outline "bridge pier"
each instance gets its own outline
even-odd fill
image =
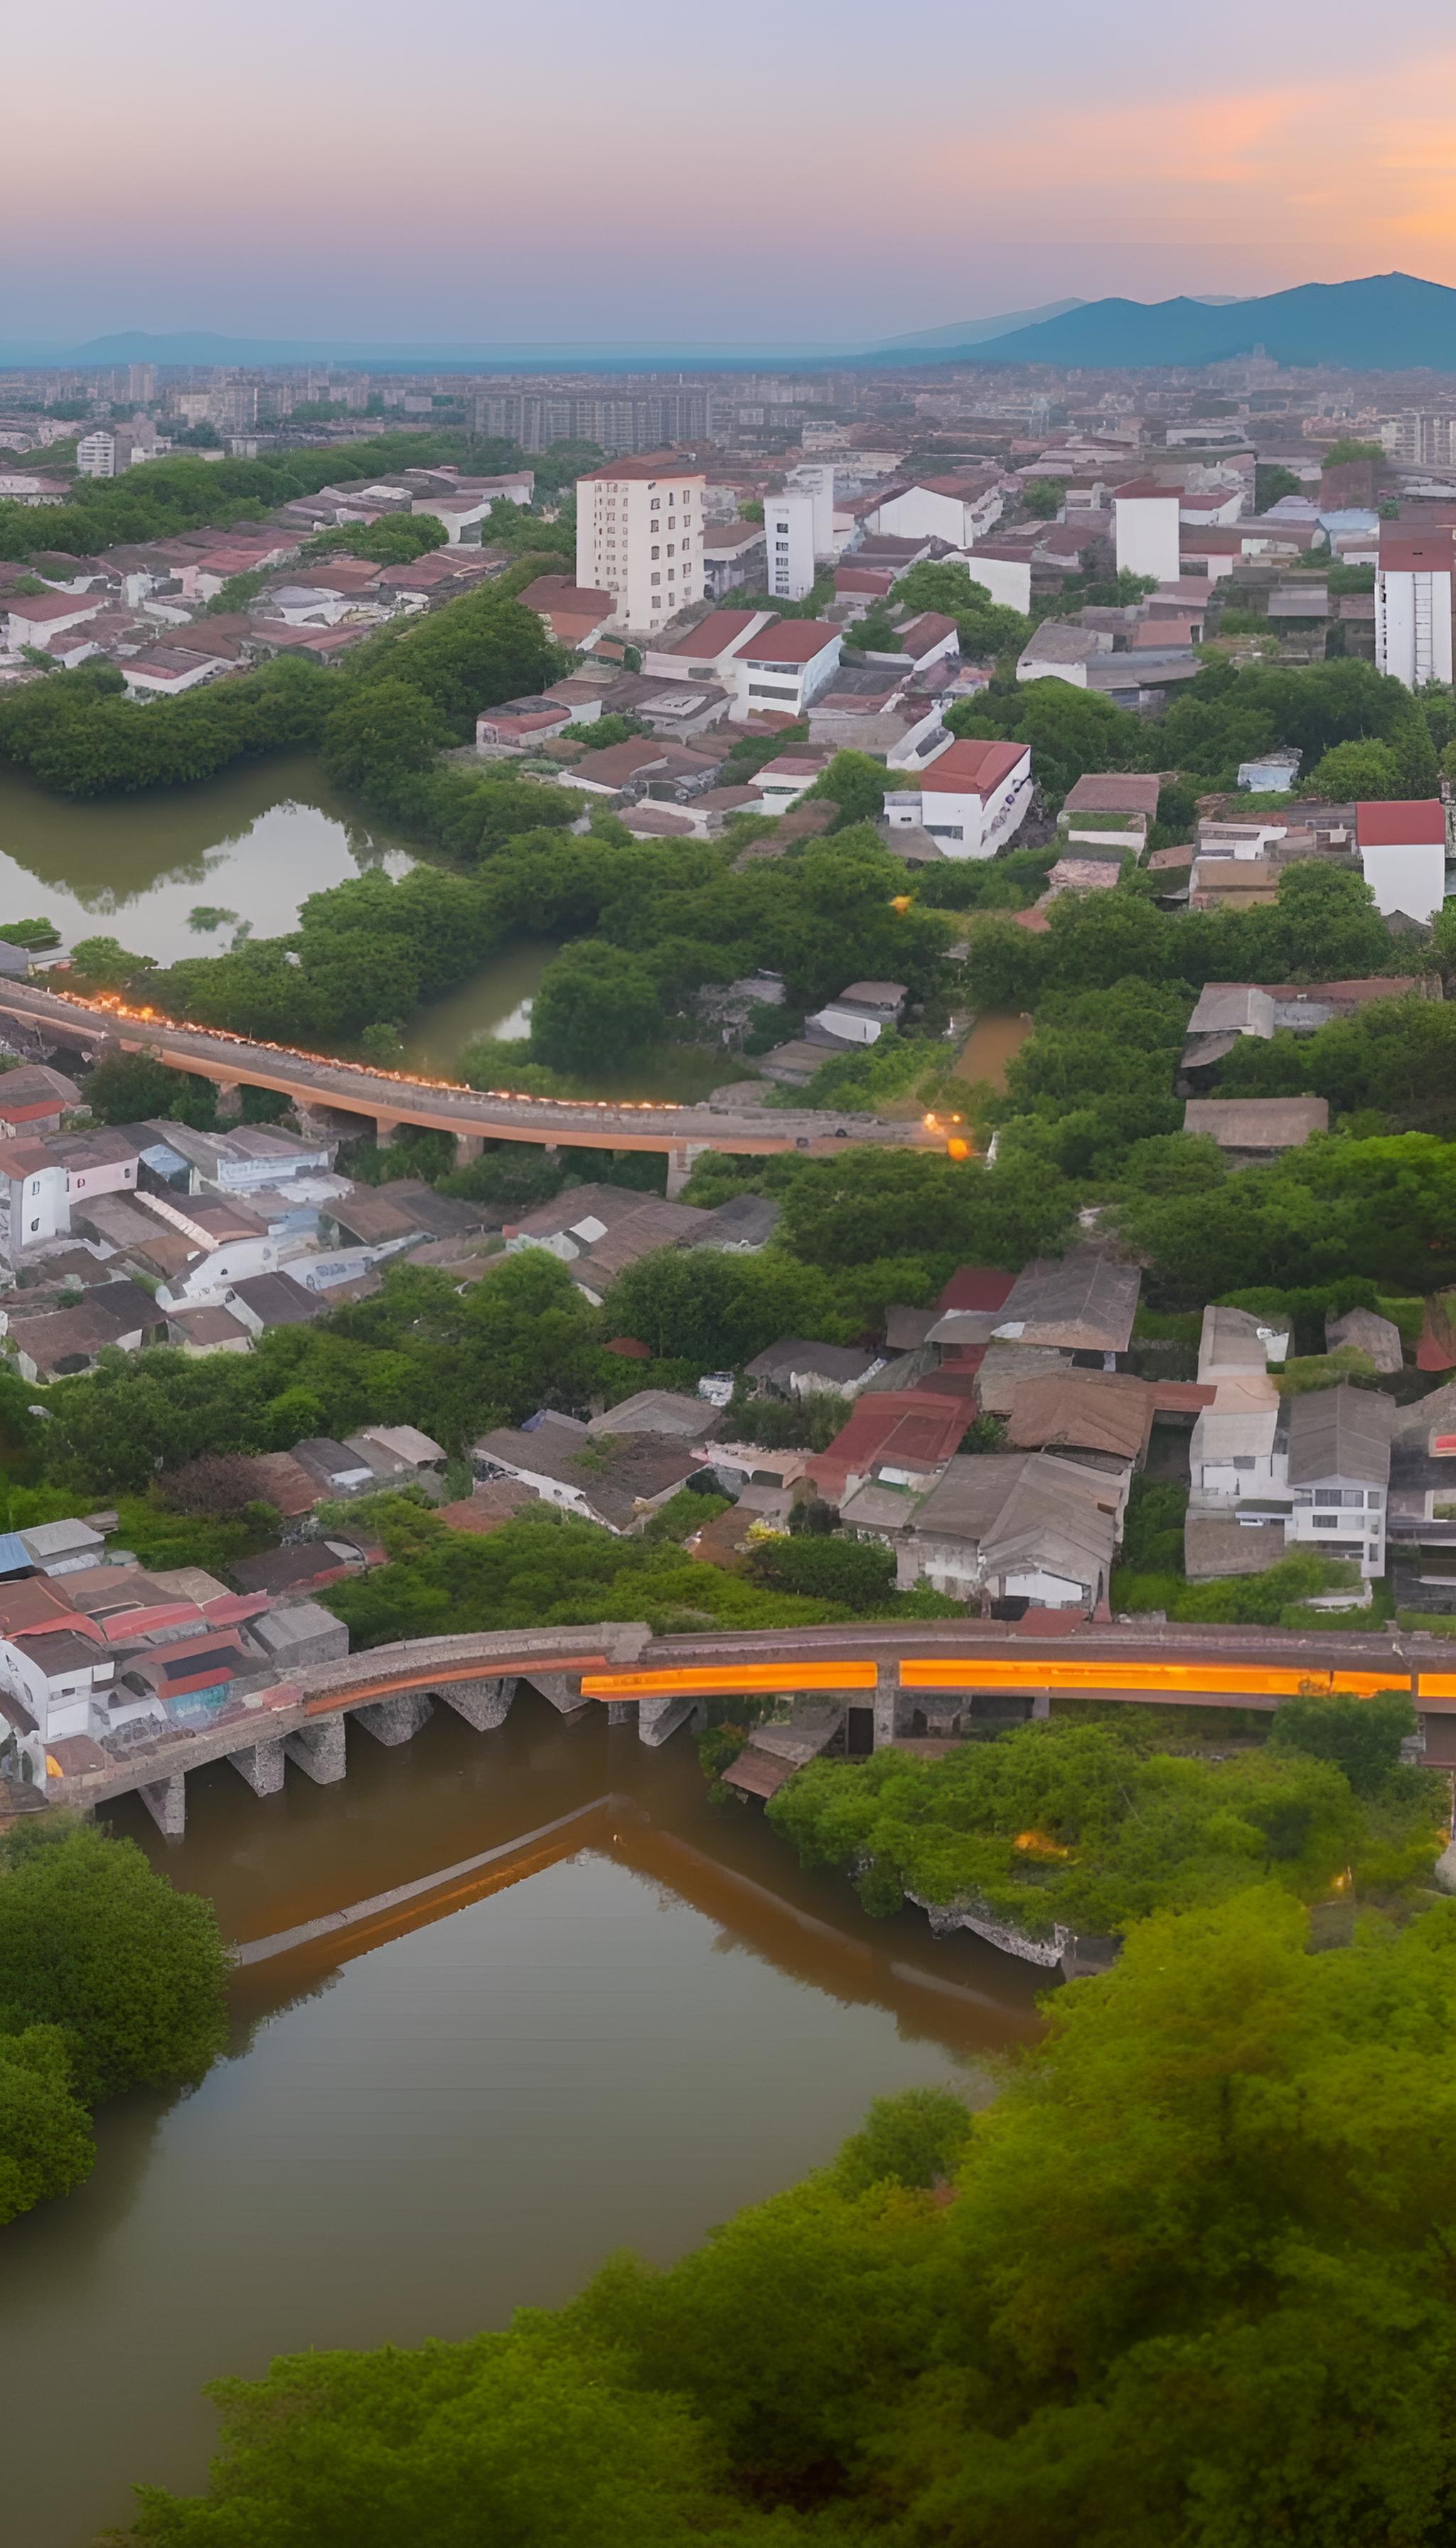
[[[888,1676],[881,1666],[873,1701],[873,1749],[877,1751],[893,1744],[896,1732],[899,1694],[897,1673],[892,1670]]]
[[[375,1117],[376,1145],[381,1148],[393,1146],[401,1128],[401,1118],[382,1114]]]
[[[353,1711],[356,1721],[378,1741],[388,1747],[400,1746],[411,1740],[432,1713],[433,1702],[429,1695],[420,1691],[407,1691],[363,1706]]]
[[[517,1682],[512,1678],[445,1683],[433,1695],[479,1732],[498,1730],[504,1724],[515,1695]]]
[[[689,1696],[642,1698],[637,1704],[639,1741],[653,1748],[660,1748],[693,1712],[694,1702]]]
[[[285,1753],[283,1739],[276,1739],[228,1756],[231,1764],[256,1796],[262,1798],[281,1792],[284,1786]]]
[[[457,1169],[465,1167],[481,1157],[485,1147],[485,1136],[464,1132],[455,1134],[455,1161]]]
[[[138,1786],[136,1792],[164,1838],[169,1840],[180,1839],[185,1832],[185,1775],[178,1773],[162,1780]]]
[[[674,1144],[668,1153],[666,1200],[677,1200],[681,1195],[697,1160],[709,1145],[704,1142],[685,1141]]]
[[[242,1109],[241,1083],[234,1081],[218,1081],[217,1086],[217,1117],[221,1122],[236,1122],[240,1117]]]
[[[341,1714],[285,1737],[284,1753],[317,1783],[327,1784],[341,1780],[346,1774],[346,1754],[344,1720]]]
[[[607,1701],[607,1719],[608,1727],[622,1727],[632,1724],[637,1714],[637,1708],[632,1701]]]
[[[566,1721],[574,1721],[598,1703],[590,1699],[584,1701],[581,1695],[579,1675],[561,1674],[527,1674],[520,1677],[550,1703]]]

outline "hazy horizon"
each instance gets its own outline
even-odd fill
[[[899,31],[862,0],[802,0],[794,13],[744,0],[730,28],[644,0],[617,22],[582,0],[562,0],[547,22],[483,17],[457,0],[421,0],[410,16],[320,0],[307,13],[266,0],[224,20],[169,0],[120,15],[99,0],[71,0],[66,43],[75,68],[63,117],[14,119],[8,150],[14,217],[0,251],[0,339],[63,348],[124,330],[419,345],[795,345],[860,343],[1073,297],[1253,294],[1400,268],[1456,284],[1456,245],[1448,211],[1456,154],[1456,40],[1437,0],[1416,0],[1375,35],[1345,0],[1284,0],[1272,63],[1268,8],[1229,0],[1215,30],[1142,0],[1116,0],[1092,21],[1069,0],[1045,0],[1032,44],[1011,19],[933,0]],[[52,90],[54,34],[32,12],[9,37],[14,95]]]

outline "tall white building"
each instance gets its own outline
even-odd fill
[[[148,406],[154,402],[156,394],[156,367],[154,363],[142,361],[129,365],[127,397],[134,405]]]
[[[799,600],[810,592],[815,579],[815,494],[811,488],[791,484],[775,495],[765,496],[766,590],[774,599]]]
[[[1452,615],[1453,534],[1445,529],[1410,533],[1397,524],[1381,524],[1376,582],[1376,639],[1378,668],[1414,689],[1431,681],[1452,682]]]
[[[688,605],[700,602],[704,595],[703,541],[704,473],[700,467],[667,452],[609,462],[577,483],[577,585],[612,595],[611,625],[653,634]]]
[[[1115,489],[1116,558],[1117,570],[1154,579],[1159,583],[1176,582],[1180,574],[1180,521],[1181,490],[1143,479]]]

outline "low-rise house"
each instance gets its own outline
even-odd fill
[[[46,1578],[62,1578],[97,1565],[104,1554],[105,1534],[82,1519],[68,1519],[30,1527],[17,1534],[32,1566]]]
[[[898,833],[923,829],[946,859],[991,858],[1015,835],[1031,806],[1032,767],[1030,748],[1016,743],[963,739],[952,742],[918,770],[914,786],[887,791],[883,806],[889,847],[895,848]]]
[[[168,1343],[194,1358],[221,1351],[245,1353],[251,1350],[252,1332],[230,1310],[221,1304],[204,1304],[195,1307],[170,1311],[167,1318],[166,1338]]]
[[[573,720],[571,709],[540,695],[520,697],[482,711],[476,721],[477,750],[485,751],[492,747],[521,752],[562,733]]]
[[[413,1482],[427,1488],[442,1483],[448,1455],[442,1446],[416,1426],[404,1424],[365,1426],[346,1438],[342,1447],[368,1463],[377,1484],[384,1486]]]
[[[1184,1128],[1188,1133],[1213,1138],[1228,1158],[1238,1164],[1265,1162],[1294,1147],[1302,1146],[1315,1135],[1328,1132],[1328,1102],[1323,1098],[1294,1097],[1290,1098],[1190,1099],[1185,1106]]]
[[[782,1339],[745,1364],[745,1377],[755,1384],[755,1395],[804,1399],[824,1392],[854,1398],[885,1364],[885,1357],[864,1348],[827,1344],[812,1339]]]
[[[529,1246],[542,1246],[570,1264],[643,1207],[644,1197],[640,1190],[601,1184],[590,1184],[564,1190],[556,1199],[503,1226],[506,1249],[512,1253]]]
[[[1357,1564],[1367,1580],[1384,1574],[1386,1522],[1391,1465],[1392,1403],[1376,1392],[1343,1384],[1282,1400],[1276,1449],[1276,1484],[1287,1487],[1293,1503],[1285,1527],[1289,1541],[1313,1545],[1320,1554]]]
[[[841,1048],[864,1049],[874,1044],[888,1028],[893,1028],[902,1017],[908,997],[907,985],[888,981],[865,980],[850,983],[844,992],[806,1020],[807,1040]]]
[[[767,571],[764,524],[742,520],[736,523],[705,523],[702,535],[702,564],[706,596],[716,604],[729,592],[748,584],[760,590]]]
[[[1271,1364],[1283,1364],[1288,1357],[1291,1333],[1285,1323],[1257,1319],[1253,1314],[1227,1305],[1209,1305],[1203,1311],[1198,1363],[1198,1381],[1217,1388],[1226,1380],[1265,1376]]]
[[[79,1086],[60,1072],[44,1065],[26,1064],[0,1074],[0,1141],[21,1135],[34,1138],[59,1132],[63,1113],[82,1104]]]
[[[968,549],[999,519],[1005,504],[1000,471],[979,469],[911,481],[881,499],[872,516],[876,530],[882,535],[916,538],[927,535],[945,540],[956,548]]]
[[[578,1255],[571,1268],[574,1282],[593,1307],[601,1307],[612,1282],[631,1265],[661,1248],[693,1245],[706,1216],[699,1208],[657,1198],[638,1198],[638,1209]]]
[[[759,1253],[771,1238],[781,1214],[781,1206],[772,1198],[745,1192],[731,1197],[704,1215],[702,1224],[687,1243],[694,1247],[711,1247],[738,1254]]]
[[[951,1598],[980,1602],[1011,1616],[1027,1605],[1070,1610],[1089,1617],[1105,1609],[1122,1505],[1121,1482],[1084,1465],[1040,1452],[1022,1454],[974,1454],[954,1456],[938,1483],[917,1506],[896,1549],[897,1583],[904,1590],[924,1581]]]
[[[590,1437],[616,1437],[636,1434],[665,1435],[689,1441],[705,1441],[721,1422],[720,1411],[699,1398],[660,1389],[650,1389],[633,1394],[588,1421],[587,1430]]]
[[[1268,1041],[1275,1032],[1275,1002],[1270,993],[1257,985],[1208,984],[1203,990],[1188,1023],[1188,1032],[1180,1066],[1188,1072],[1210,1068],[1228,1057],[1242,1036]]]
[[[1117,1357],[1129,1351],[1140,1288],[1140,1272],[1099,1247],[1076,1247],[1060,1259],[1035,1260],[1017,1277],[999,1310],[950,1309],[930,1330],[929,1342],[943,1348],[997,1343],[1043,1348],[1089,1359],[1089,1367],[1113,1368]]]
[[[1088,666],[1096,657],[1111,657],[1114,649],[1111,631],[1080,627],[1046,619],[1036,629],[1025,645],[1016,667],[1017,681],[1024,682],[1054,679],[1085,689],[1088,685]]]
[[[272,1327],[310,1323],[322,1313],[325,1302],[284,1270],[279,1269],[231,1282],[225,1297],[226,1313],[242,1328],[244,1347]]]
[[[765,812],[771,814],[781,813],[796,802],[823,774],[833,756],[828,747],[801,746],[787,748],[754,774],[752,783],[758,792]]]
[[[309,1437],[295,1444],[292,1456],[301,1468],[317,1480],[322,1500],[343,1498],[376,1488],[377,1476],[373,1463],[360,1449],[328,1437]]]
[[[1058,827],[1070,841],[1142,852],[1150,826],[1156,821],[1160,781],[1155,774],[1133,773],[1121,774],[1083,774],[1063,800]]]
[[[763,709],[772,709],[797,720],[829,682],[838,666],[844,632],[822,621],[776,619],[740,642],[733,651],[730,667],[736,677],[736,697],[732,715],[740,721]]]
[[[602,634],[614,612],[613,595],[600,590],[579,587],[572,578],[562,575],[549,575],[538,578],[517,596],[523,606],[538,613],[554,642],[573,654],[590,646]]]
[[[861,1492],[872,1487],[916,1495],[927,1494],[944,1472],[975,1414],[969,1394],[947,1394],[915,1389],[890,1390],[870,1387],[855,1400],[850,1417],[825,1450],[807,1459],[804,1470],[820,1498],[841,1507],[847,1528],[864,1526],[865,1510],[853,1514],[850,1507]]]
[[[1348,1346],[1366,1355],[1380,1374],[1393,1375],[1404,1369],[1405,1359],[1401,1330],[1394,1321],[1369,1309],[1357,1308],[1339,1317],[1326,1313],[1325,1323],[1326,1350],[1334,1352]]]
[[[585,1428],[550,1418],[534,1420],[534,1428],[497,1428],[474,1446],[471,1459],[478,1478],[506,1479],[528,1488],[535,1497],[578,1518],[590,1520],[617,1535],[630,1535],[642,1529],[652,1514],[702,1470],[696,1447],[687,1438],[654,1434],[592,1437]]]
[[[31,1382],[45,1382],[91,1372],[102,1352],[111,1348],[133,1353],[146,1344],[165,1341],[165,1316],[148,1293],[133,1281],[124,1280],[93,1287],[79,1304],[31,1316],[9,1314],[5,1331],[22,1377]]]

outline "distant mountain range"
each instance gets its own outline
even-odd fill
[[[587,370],[604,372],[716,368],[813,369],[848,364],[893,369],[964,361],[1087,368],[1196,367],[1249,353],[1258,344],[1281,363],[1382,370],[1424,368],[1456,372],[1456,290],[1397,272],[1332,285],[1311,284],[1248,300],[1186,296],[1150,305],[1114,297],[1086,303],[1071,299],[907,334],[865,346],[610,342],[398,344],[352,340],[244,338],[195,330],[160,335],[127,330],[64,349],[28,342],[0,343],[0,364],[88,366],[149,361],[162,365],[248,366],[326,363],[385,371]]]
[[[1395,272],[1332,285],[1309,284],[1267,296],[1217,306],[1184,297],[1149,305],[1115,298],[1092,302],[1059,316],[1001,334],[978,350],[978,360],[1096,368],[1198,366],[1249,354],[1257,344],[1281,364],[1329,364],[1369,370],[1431,369],[1456,372],[1456,290]],[[946,347],[931,359],[955,359],[954,348]]]

